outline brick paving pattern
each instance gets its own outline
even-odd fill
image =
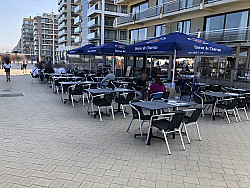
[[[210,117],[200,118],[199,122],[202,140],[198,141],[196,130],[194,126],[188,126],[191,142],[190,146],[184,136],[187,151],[183,151],[178,135],[175,139],[169,139],[172,155],[168,155],[167,149],[164,141],[153,139],[150,146],[146,146],[140,138],[134,138],[133,134],[138,131],[138,125],[135,120],[128,134],[126,130],[131,118],[131,114],[124,120],[122,114],[116,114],[114,122],[110,117],[103,117],[103,122],[99,122],[99,118],[90,118],[86,112],[87,108],[78,103],[74,108],[69,104],[62,104],[59,95],[53,94],[51,88],[43,84],[30,84],[30,75],[21,76],[12,76],[12,81],[7,83],[4,76],[0,76],[0,94],[21,94],[25,96],[7,97],[0,97],[0,188],[22,188],[26,187],[37,188],[41,187],[90,188],[135,188],[140,187],[165,188],[170,187],[184,188],[227,187],[235,188],[240,187],[250,188],[250,136],[249,132],[250,122],[246,121],[242,113],[243,122],[236,123],[232,117],[232,123],[228,124],[226,119],[217,119],[213,122]],[[147,131],[146,122],[143,131]]]

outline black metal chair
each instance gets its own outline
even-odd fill
[[[241,120],[241,116],[240,118],[239,110],[243,110],[245,114],[247,120],[249,120],[246,108],[247,108],[247,104],[248,100],[247,97],[241,97],[236,105],[236,111],[240,122]]]
[[[236,113],[236,106],[239,100],[239,98],[227,98],[229,99],[225,99],[217,101],[218,104],[216,104],[216,107],[220,109],[223,109],[223,111],[226,115],[228,122],[229,123],[231,123],[231,121],[230,121],[228,112],[231,111],[233,111],[233,113],[235,117],[237,123],[238,123],[238,119]]]
[[[113,94],[104,94],[100,95],[92,96],[92,100],[93,104],[97,106],[100,119],[101,122],[102,120],[101,109],[104,108],[108,109],[109,107],[111,110],[113,120],[115,119],[114,116],[114,112],[112,104],[114,96]],[[93,113],[93,109],[92,107],[92,111]],[[103,97],[103,98],[100,97],[104,96]]]
[[[150,99],[152,100],[167,99],[169,98],[170,92],[166,91],[165,92],[161,92],[153,93],[150,94]]]
[[[209,109],[209,107],[214,105],[216,101],[216,99],[211,96],[202,94],[201,92],[196,91],[195,93],[194,91],[195,101],[196,103],[201,105],[202,109],[202,115],[204,118],[205,114],[204,111]]]
[[[117,98],[115,98],[115,102],[118,103],[119,107],[120,105],[123,113],[124,118],[126,118],[125,107],[130,105],[128,104],[134,99],[135,95],[133,92],[129,92],[131,93],[126,93],[126,94],[126,98],[124,95],[125,95],[124,93],[123,95],[123,96],[121,96]]]
[[[176,112],[158,115],[155,115],[151,116],[149,129],[148,130],[147,143],[148,143],[152,127],[156,127],[159,130],[161,130],[165,140],[169,154],[171,155],[171,153],[169,145],[167,138],[167,134],[178,132],[180,136],[181,141],[183,148],[183,150],[185,150],[185,146],[184,144],[182,135],[181,130],[181,126],[182,120],[185,114],[185,112],[181,111],[176,111]],[[167,120],[166,118],[171,116],[171,120]],[[156,118],[158,119],[155,119]],[[187,132],[186,133],[187,135]]]
[[[191,112],[192,110],[192,114],[190,116],[186,115],[184,116],[182,121],[183,125],[183,127],[187,133],[186,135],[187,137],[188,143],[190,143],[190,141],[186,125],[191,125],[195,124],[196,126],[197,131],[199,139],[201,142],[201,137],[198,124],[198,120],[201,115],[202,111],[202,108],[197,108],[193,109],[190,109],[182,110],[186,112]]]
[[[84,105],[83,89],[83,86],[78,84],[75,85],[69,88],[69,93],[71,100],[73,108],[74,106],[74,100],[73,96],[76,95],[83,97],[83,107]],[[70,89],[75,88],[72,90]]]
[[[133,120],[137,119],[139,122],[139,126],[141,138],[142,140],[142,126],[145,121],[150,121],[151,116],[149,115],[145,115],[143,112],[142,108],[137,106],[135,106],[131,104],[130,104],[132,112],[132,119],[128,127],[127,132],[128,132],[132,124]]]

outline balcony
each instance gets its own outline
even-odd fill
[[[100,38],[100,36],[98,35],[99,34],[94,32],[87,35],[87,40],[101,39]]]
[[[74,4],[79,5],[81,5],[81,0],[74,0]]]
[[[81,26],[78,26],[78,27],[74,29],[74,33],[78,34],[81,33]]]
[[[174,16],[177,14],[184,14],[188,12],[189,11],[200,10],[200,0],[194,0],[187,4],[184,4],[182,0],[176,0],[174,1],[168,2],[159,6],[150,7],[144,11],[136,13],[132,13],[122,17],[116,18],[115,23],[115,27],[119,26],[132,24],[134,21],[135,25],[137,23],[145,22],[151,20],[158,19],[164,17]]]
[[[67,9],[68,8],[64,7],[60,10],[59,14],[61,15],[65,13],[67,13]]]
[[[67,19],[65,15],[64,15],[58,19],[58,24],[59,24],[66,19]]]
[[[63,22],[59,25],[58,29],[60,30],[64,27],[68,27],[67,26],[65,22]]]
[[[79,5],[77,6],[76,7],[74,10],[74,13],[79,14],[81,13],[81,5]]]
[[[87,16],[93,15],[93,16],[97,14],[100,14],[101,12],[100,8],[99,10],[98,8],[98,6],[97,8],[94,4],[93,6],[89,8],[87,12]]]
[[[220,43],[224,43],[243,42],[249,42],[250,40],[250,27],[242,28],[236,28],[220,30],[211,31],[207,31],[192,33],[190,35],[203,39],[213,42]]]
[[[58,33],[59,38],[60,36],[68,34],[66,33],[68,32],[64,29],[59,32]]]
[[[82,17],[78,16],[74,19],[74,25],[80,25],[81,23],[81,18]]]
[[[87,27],[89,28],[94,27],[101,25],[98,23],[98,20],[93,19],[91,20],[87,23]]]
[[[60,43],[62,43],[67,41],[67,37],[65,36],[63,37],[62,37],[57,41]]]
[[[59,10],[62,10],[60,9],[64,7],[67,6],[67,1],[66,0],[62,0],[62,1],[59,5]]]
[[[80,37],[76,37],[74,41],[76,42],[74,43],[81,43],[81,38]]]

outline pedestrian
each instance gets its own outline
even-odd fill
[[[11,63],[8,59],[4,64],[4,68],[6,73],[6,78],[7,82],[12,80],[10,80],[10,75]]]
[[[28,62],[27,61],[23,61],[23,67],[22,65],[23,70],[23,74],[25,72],[26,74],[27,70],[27,66]]]

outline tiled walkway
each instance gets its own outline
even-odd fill
[[[86,108],[77,103],[74,109],[70,104],[62,104],[59,95],[54,95],[48,85],[38,84],[30,84],[30,76],[13,76],[10,83],[6,82],[4,76],[0,76],[0,94],[21,94],[25,96],[13,97],[0,97],[0,188],[40,187],[101,188],[155,187],[160,188],[175,187],[179,188],[206,187],[250,187],[250,122],[245,121],[245,117],[242,115],[243,122],[236,124],[233,118],[230,125],[225,119],[219,119],[212,121],[210,117],[200,118],[200,129],[203,141],[198,141],[195,127],[191,126],[188,128],[192,144],[188,145],[185,136],[186,151],[182,151],[181,143],[178,136],[174,139],[169,139],[172,155],[168,155],[165,143],[161,140],[152,140],[151,145],[147,147],[140,138],[134,138],[133,134],[138,131],[137,121],[128,134],[126,130],[131,118],[123,119],[122,114],[117,114],[113,122],[110,117],[103,117],[104,121],[100,123],[99,118],[90,118],[86,112]],[[145,125],[144,131],[148,130]]]

